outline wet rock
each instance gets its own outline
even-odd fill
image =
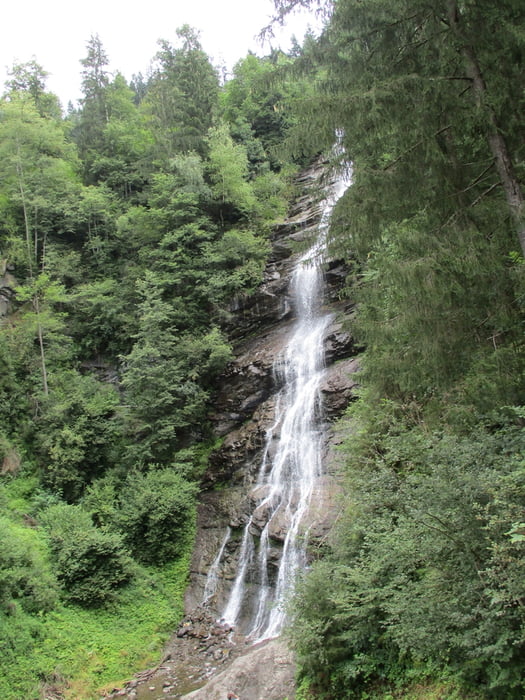
[[[274,505],[272,502],[265,501],[253,511],[251,519],[252,534],[259,536],[261,531],[262,531],[268,522],[273,512]]]
[[[319,477],[315,486],[316,498],[312,500],[308,513],[304,521],[302,529],[308,539],[307,553],[310,558],[315,557],[320,546],[324,544],[334,524],[344,505],[343,491],[341,482],[339,477],[328,474],[324,474]]]
[[[349,273],[349,268],[347,264],[344,260],[336,260],[332,259],[327,264],[325,272],[325,278],[329,288],[335,287],[340,288],[343,286]]]
[[[6,259],[0,259],[0,317],[7,316],[11,311],[12,300],[15,296],[15,290],[17,283],[17,279],[10,273],[14,270],[13,266],[8,263]]]
[[[251,490],[248,497],[253,508],[257,507],[261,502],[268,498],[271,491],[271,486],[268,484],[263,484],[257,486]]]
[[[222,388],[214,398],[214,411],[209,416],[214,425],[214,432],[219,436],[227,435],[253,416],[258,407],[270,397],[275,390],[275,379],[273,375],[274,360],[284,350],[290,329],[286,325],[252,339],[237,347],[235,360],[230,363],[218,382]]]
[[[342,414],[349,404],[355,397],[355,390],[358,385],[356,374],[359,369],[359,364],[356,358],[351,358],[342,360],[333,365],[328,367],[320,384],[320,389],[325,413],[331,421]]]
[[[273,516],[269,522],[268,533],[270,538],[275,541],[284,543],[284,541],[288,532],[290,523],[287,514],[283,509],[279,509]]]
[[[257,471],[260,465],[260,455],[265,443],[267,430],[274,414],[274,398],[270,398],[256,408],[250,419],[237,428],[232,429],[225,437],[220,447],[210,455],[209,462],[210,466],[203,479],[203,485],[208,489],[218,482],[245,481],[247,476],[253,476]]]
[[[334,319],[328,328],[324,340],[324,344],[325,360],[328,365],[340,359],[355,356],[358,350],[349,331],[344,328],[342,322]]]

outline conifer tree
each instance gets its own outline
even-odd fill
[[[176,30],[180,45],[177,49],[165,40],[159,41],[160,49],[156,56],[157,66],[148,86],[148,92],[144,102],[144,108],[151,116],[154,133],[159,146],[159,157],[163,151],[169,157],[173,157],[176,153],[194,151],[204,154],[205,146],[204,140],[217,112],[219,84],[217,73],[201,46],[197,32],[187,25]]]
[[[87,185],[96,182],[96,178],[91,174],[91,163],[95,154],[103,147],[103,131],[109,120],[109,113],[107,99],[107,90],[109,83],[109,73],[107,69],[109,59],[103,47],[101,39],[98,35],[92,35],[87,44],[87,56],[80,61],[83,67],[82,74],[82,83],[83,97],[81,101],[81,108],[75,134],[80,156],[84,164],[84,179]]]

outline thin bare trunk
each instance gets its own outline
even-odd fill
[[[34,225],[33,229],[34,233],[34,254],[35,264],[37,263],[38,257],[38,209],[39,208],[35,207],[34,212]]]
[[[497,119],[496,115],[487,98],[487,88],[474,48],[467,43],[462,36],[460,27],[461,15],[456,0],[449,0],[449,22],[451,28],[461,43],[461,50],[467,71],[471,79],[477,104],[485,113],[489,129],[488,142],[505,195],[511,216],[515,224],[523,256],[525,257],[525,200],[520,184],[515,174],[511,157]]]
[[[30,276],[31,280],[33,278],[32,259],[31,228],[30,230],[29,215],[27,209],[25,193],[23,184],[24,180],[23,176],[23,172],[20,160],[20,152],[18,147],[17,173],[18,177],[18,183],[22,204],[25,230],[26,242],[28,257],[28,263]]]
[[[31,236],[31,230],[24,187],[24,183],[23,172],[20,160],[20,152],[18,152],[19,158],[17,165],[18,184],[22,203],[28,258],[29,275],[32,282],[34,280],[33,269],[33,260]],[[42,325],[40,317],[40,308],[39,304],[38,293],[35,293],[33,300],[33,306],[35,310],[37,322],[37,332],[39,343],[41,362],[43,386],[44,394],[47,396],[49,392],[48,388],[47,373]],[[37,235],[35,230],[35,250],[37,243]]]

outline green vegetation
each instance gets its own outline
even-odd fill
[[[298,60],[315,85],[315,94],[298,105],[301,128],[293,131],[288,147],[298,155],[329,146],[337,129],[353,168],[353,184],[336,208],[331,234],[331,253],[347,262],[349,274],[343,295],[356,304],[347,326],[362,347],[359,397],[343,420],[348,438],[341,448],[346,488],[338,525],[321,556],[301,583],[293,607],[292,638],[299,653],[303,697],[324,698],[466,697],[516,699],[524,696],[525,614],[523,515],[525,505],[523,413],[524,386],[524,233],[523,180],[525,158],[523,128],[525,11],[513,1],[464,3],[411,0],[340,0],[321,4],[332,11],[321,38],[306,43]],[[299,1],[275,3],[284,12]]]
[[[329,687],[347,687],[357,695],[380,678],[395,686],[411,678],[423,681],[443,668],[466,688],[484,688],[484,696],[521,698],[523,637],[523,614],[521,604],[524,570],[523,545],[509,537],[522,514],[525,472],[523,468],[523,430],[513,424],[488,430],[481,424],[473,437],[459,437],[445,433],[429,433],[419,427],[409,431],[392,427],[381,439],[382,454],[366,460],[360,451],[348,464],[347,505],[333,553],[318,563],[303,584],[296,606],[295,632],[310,676],[317,679],[331,668]]]
[[[193,522],[195,516],[194,505],[196,487],[186,481],[184,477],[171,470],[149,471],[145,476],[141,472],[129,474],[119,495],[120,506],[117,515],[117,521],[120,529],[124,534],[124,540],[138,561],[160,564],[175,559],[186,551],[191,542],[192,531],[188,532],[188,522]]]
[[[4,662],[0,679],[0,689],[5,700],[38,699],[46,689],[61,690],[66,698],[74,699],[99,697],[103,692],[124,683],[135,671],[156,665],[163,645],[182,615],[184,593],[189,556],[189,551],[185,556],[160,568],[137,570],[133,583],[120,594],[118,603],[91,610],[72,605],[57,605],[52,612],[36,617],[17,613],[16,618],[2,618],[2,655]]]
[[[148,81],[138,75],[129,86],[122,75],[108,73],[108,57],[98,36],[91,36],[82,65],[83,99],[63,117],[57,98],[46,91],[46,72],[36,61],[14,65],[0,101],[0,271],[10,302],[9,312],[0,319],[0,649],[2,656],[0,692],[5,700],[35,699],[54,690],[77,700],[95,697],[155,660],[162,644],[180,617],[194,534],[198,484],[214,441],[207,419],[217,377],[232,355],[224,329],[233,297],[251,293],[261,280],[268,252],[270,227],[285,214],[292,167],[269,151],[282,138],[284,121],[271,113],[276,90],[263,82],[287,59],[246,58],[254,75],[233,78],[223,87],[194,30],[186,25],[177,31],[175,44],[162,40]],[[237,80],[267,106],[266,115],[236,107],[230,93]],[[293,90],[283,82],[279,99]],[[243,74],[243,60],[235,71]]]
[[[90,514],[77,505],[61,504],[48,507],[42,514],[39,520],[48,536],[52,559],[57,578],[64,591],[64,597],[86,607],[97,607],[110,599],[114,590],[127,583],[132,575],[130,562],[123,547],[122,537],[103,528],[93,525]]]

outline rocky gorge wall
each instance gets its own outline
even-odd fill
[[[211,419],[221,444],[211,455],[209,468],[204,478],[198,513],[198,529],[186,602],[188,612],[202,603],[207,576],[229,528],[231,535],[225,546],[216,592],[206,603],[211,615],[219,615],[236,574],[242,530],[251,517],[255,537],[265,524],[265,513],[257,510],[259,496],[255,484],[268,430],[273,423],[276,396],[280,387],[274,371],[274,364],[286,348],[295,319],[289,293],[290,278],[302,243],[307,243],[316,235],[321,215],[322,196],[327,185],[324,163],[318,163],[301,174],[297,181],[299,192],[286,221],[276,229],[272,238],[272,250],[260,288],[251,297],[235,300],[231,310],[230,336],[233,340],[235,357],[221,378]],[[327,367],[321,386],[322,401],[323,469],[314,489],[315,497],[304,524],[308,531],[312,555],[330,529],[340,507],[337,501],[338,486],[337,451],[338,436],[333,424],[352,400],[357,367],[356,348],[342,321],[351,311],[351,306],[339,300],[341,288],[346,276],[345,266],[335,259],[326,262],[325,283],[325,306],[333,314],[323,340]],[[274,517],[269,535],[274,545],[269,563],[277,566],[287,523]],[[250,594],[256,597],[259,592],[255,589]]]
[[[10,265],[6,259],[0,259],[0,318],[7,316],[10,310],[11,305],[11,301],[15,293],[14,289],[16,285],[16,279],[13,274],[14,266]]]

